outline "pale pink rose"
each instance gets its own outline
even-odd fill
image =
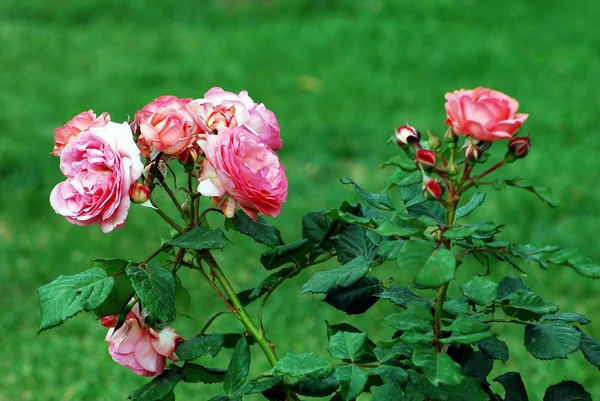
[[[63,126],[54,130],[55,141],[55,145],[51,154],[54,156],[59,156],[66,145],[81,133],[89,128],[95,128],[104,127],[110,120],[109,114],[105,112],[97,118],[95,113],[91,110],[80,113]]]
[[[479,87],[472,90],[461,89],[445,95],[446,100],[445,107],[447,114],[446,124],[452,127],[455,133],[461,135],[467,135],[479,140],[488,141],[494,141],[502,139],[510,139],[528,117],[528,114],[517,113],[519,105],[516,100],[498,91]]]
[[[144,315],[139,313],[139,304],[136,304],[132,310],[127,316],[125,323],[115,331],[114,327],[109,329],[105,340],[109,343],[109,351],[114,361],[129,368],[135,373],[142,376],[153,376],[161,374],[165,370],[166,358],[176,361],[174,353],[179,342],[183,341],[182,337],[177,334],[173,328],[167,327],[160,329],[155,329],[144,324]]]
[[[103,232],[107,233],[124,224],[130,207],[129,188],[143,172],[143,165],[140,160],[139,151],[134,141],[130,127],[127,123],[120,124],[108,122],[105,127],[91,128],[81,133],[64,148],[60,157],[60,167],[67,180],[55,186],[50,196],[50,203],[57,213],[67,218],[71,223],[83,226],[99,224]]]
[[[223,128],[218,135],[209,135],[199,143],[206,156],[199,181],[198,190],[203,196],[222,197],[225,202],[224,212],[228,218],[232,216],[237,204],[255,221],[259,213],[275,217],[280,213],[282,203],[286,201],[288,185],[285,170],[274,151],[260,138],[255,135],[246,125],[234,128]]]
[[[140,132],[138,143],[143,156],[150,157],[152,148],[168,155],[179,155],[195,145],[199,135],[208,131],[201,118],[189,109],[188,105],[192,99],[181,99],[174,96],[161,96],[136,113],[136,122],[139,126]]]
[[[274,150],[279,150],[282,146],[282,141],[280,135],[280,128],[277,119],[272,111],[268,110],[263,104],[257,104],[248,95],[248,91],[243,91],[238,94],[231,92],[225,91],[221,88],[215,87],[206,92],[203,98],[195,101],[203,107],[199,112],[210,129],[217,132],[221,127],[226,126],[230,128],[234,126],[247,125],[255,133],[262,138],[269,147]]]

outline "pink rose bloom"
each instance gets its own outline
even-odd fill
[[[280,213],[282,203],[286,201],[288,185],[285,171],[274,151],[260,138],[255,135],[246,125],[234,128],[223,128],[218,135],[209,135],[199,143],[206,156],[199,181],[198,190],[202,195],[216,197],[224,197],[224,212],[227,217],[232,217],[238,204],[253,220],[257,219],[259,212],[274,217]]]
[[[243,91],[238,94],[225,91],[221,88],[215,87],[206,92],[203,98],[195,101],[203,107],[198,112],[206,122],[208,127],[212,130],[218,131],[221,127],[226,126],[230,128],[235,126],[246,125],[251,128],[253,132],[260,136],[271,149],[278,150],[282,148],[282,141],[280,135],[280,128],[277,119],[272,111],[268,110],[263,104],[257,104],[248,95],[247,91]]]
[[[198,135],[208,130],[199,116],[191,112],[188,105],[192,99],[181,99],[174,96],[161,96],[136,113],[135,119],[140,129],[141,134],[137,142],[143,156],[149,157],[151,153],[151,148],[169,155],[179,155],[194,145]]]
[[[528,114],[516,113],[520,104],[514,99],[500,92],[480,87],[473,90],[467,90],[461,89],[445,95],[446,100],[445,107],[447,114],[446,124],[451,126],[455,133],[461,135],[467,135],[479,140],[488,141],[494,141],[502,139],[510,139],[528,117]]]
[[[128,315],[125,323],[115,331],[114,327],[109,329],[105,340],[109,343],[109,351],[114,361],[129,368],[135,373],[142,376],[153,376],[161,374],[165,370],[166,358],[176,361],[174,354],[176,347],[183,339],[170,327],[166,327],[160,330],[144,325],[144,317],[139,312],[139,304],[136,304]]]
[[[140,160],[139,151],[134,141],[130,127],[127,123],[120,124],[108,122],[105,127],[91,128],[81,133],[64,148],[60,157],[60,167],[67,180],[56,185],[50,196],[50,203],[57,213],[67,218],[71,223],[83,226],[99,224],[103,232],[107,233],[123,225],[130,207],[129,188],[143,172],[143,165]]]
[[[90,128],[104,127],[110,120],[109,114],[105,112],[100,117],[96,117],[96,114],[91,110],[80,113],[63,126],[54,130],[55,141],[55,145],[51,154],[54,156],[59,156],[66,145],[82,132]]]

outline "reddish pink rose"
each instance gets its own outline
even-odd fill
[[[50,196],[51,205],[57,213],[67,218],[71,223],[83,226],[99,224],[103,232],[107,233],[124,224],[130,205],[129,188],[143,172],[143,166],[139,157],[139,150],[133,140],[131,129],[127,123],[120,124],[108,122],[105,127],[91,128],[81,133],[64,148],[60,157],[60,167],[67,180],[55,186]]]
[[[446,94],[447,101],[445,105],[447,116],[446,124],[452,127],[456,134],[470,136],[479,140],[488,141],[494,141],[502,139],[510,139],[528,117],[528,114],[516,113],[519,105],[516,100],[500,92],[480,87],[473,90],[459,90]]]
[[[223,198],[224,212],[227,217],[232,217],[237,204],[255,221],[259,212],[274,217],[280,213],[282,203],[286,201],[288,185],[285,171],[277,156],[272,149],[246,126],[241,126],[234,128],[223,128],[218,135],[209,135],[199,143],[206,156],[199,181],[198,190],[202,195]]]
[[[81,133],[89,128],[97,128],[104,127],[110,120],[109,114],[105,112],[100,117],[96,117],[96,114],[91,110],[80,113],[63,126],[54,130],[55,141],[55,145],[51,154],[54,156],[59,156],[66,145]]]
[[[126,321],[117,331],[113,327],[107,332],[106,340],[109,344],[109,351],[114,361],[129,368],[135,373],[142,376],[153,376],[161,374],[165,370],[166,358],[176,361],[174,354],[177,344],[184,340],[170,326],[162,329],[155,329],[144,324],[144,317],[139,312],[139,307],[137,303],[127,317]]]
[[[150,157],[152,148],[169,155],[178,155],[184,152],[189,148],[194,146],[198,136],[208,130],[198,115],[192,112],[188,106],[192,99],[181,99],[174,96],[161,96],[136,113],[136,120],[141,132],[138,143],[143,156]]]
[[[206,92],[203,99],[199,99],[195,101],[202,108],[196,108],[196,112],[200,114],[211,130],[216,131],[225,126],[230,128],[236,126],[247,125],[255,133],[262,138],[269,147],[274,150],[279,150],[282,146],[282,141],[280,135],[280,128],[277,119],[272,111],[268,110],[263,104],[257,104],[248,95],[247,91],[243,91],[237,94],[215,87]]]

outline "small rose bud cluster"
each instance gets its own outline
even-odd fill
[[[417,128],[407,125],[400,126],[395,133],[396,142],[409,158],[414,160],[416,167],[421,171],[423,179],[422,192],[427,199],[439,199],[443,202],[442,197],[448,192],[448,199],[455,199],[463,187],[477,184],[479,179],[505,164],[526,157],[530,148],[530,137],[515,137],[522,124],[528,118],[527,114],[517,113],[519,102],[500,92],[484,88],[477,88],[472,90],[460,90],[447,94],[445,108],[447,113],[445,122],[449,127],[443,136],[443,140],[428,131],[428,141],[422,141],[420,132]],[[473,172],[477,165],[486,162],[489,156],[488,150],[494,142],[509,138],[507,152],[503,161],[478,175]],[[461,136],[465,143],[460,144]],[[439,178],[432,178],[435,174]]]

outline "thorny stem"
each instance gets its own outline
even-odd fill
[[[175,195],[171,189],[166,183],[161,173],[158,178],[160,183],[162,187],[174,203],[180,214],[183,219],[186,220],[186,214]]]
[[[501,167],[505,164],[505,161],[503,160],[492,166],[477,176],[478,179],[480,179],[489,174],[497,169]]]
[[[212,287],[218,297],[225,303],[228,308],[232,313],[236,314],[236,310],[227,299],[216,285],[214,281],[210,279],[210,278],[203,269],[200,263],[197,267],[193,264],[185,262],[182,262],[182,265],[186,266],[192,269],[198,270],[202,275],[207,283]]]
[[[143,261],[138,264],[141,265],[145,265],[151,260],[165,250],[172,247],[170,246],[172,245],[164,244],[161,247],[156,250],[147,258]]]
[[[257,342],[263,351],[272,366],[275,365],[278,359],[275,353],[274,348],[265,335],[254,323],[248,314],[244,306],[239,299],[235,291],[209,251],[207,250],[202,252],[201,256],[208,264],[211,270],[212,275],[218,280],[235,309],[235,312],[239,320],[243,323],[247,330]],[[288,381],[284,379],[283,389],[286,395],[286,400],[290,401],[297,400],[287,385]]]
[[[186,231],[182,228],[161,209],[156,205],[154,201],[150,198],[150,201],[156,212],[170,225],[176,230],[180,233],[182,234]]]
[[[228,308],[227,310],[223,310],[216,313],[212,316],[202,328],[196,337],[199,337],[203,335],[214,321],[220,316],[224,314],[231,313],[232,313]]]
[[[528,322],[516,319],[509,320],[499,319],[490,319],[482,322],[487,323],[511,323],[523,325],[529,325],[530,323]]]

